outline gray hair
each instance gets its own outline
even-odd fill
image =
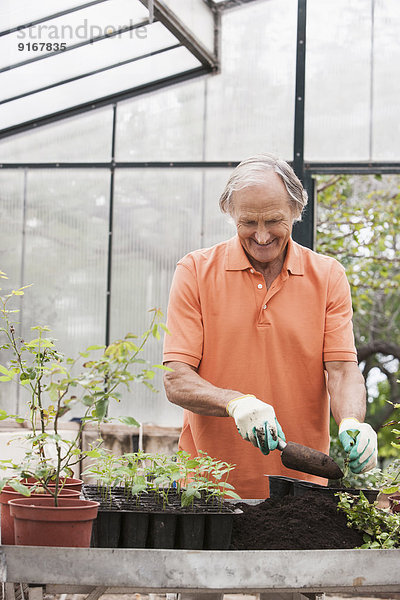
[[[233,171],[219,200],[219,205],[222,212],[232,215],[233,210],[232,197],[233,192],[252,186],[264,184],[266,180],[266,174],[267,170],[271,169],[280,176],[288,193],[290,205],[295,216],[294,221],[300,221],[302,212],[307,203],[308,199],[307,193],[293,170],[288,163],[269,154],[258,154],[244,160]]]

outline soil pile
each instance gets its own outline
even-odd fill
[[[291,496],[275,499],[270,498],[255,506],[244,503],[235,504],[237,508],[243,509],[243,514],[234,517],[231,547],[232,550],[336,549],[357,547],[363,544],[362,534],[353,529],[347,527],[347,519],[344,513],[338,511],[337,506],[334,500],[310,493],[297,497]]]

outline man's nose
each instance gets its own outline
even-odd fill
[[[258,244],[265,244],[269,242],[270,240],[270,234],[268,229],[265,225],[263,226],[258,226],[256,231],[255,234],[255,238]]]

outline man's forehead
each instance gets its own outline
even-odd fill
[[[241,218],[253,218],[256,216],[259,218],[266,218],[264,217],[273,218],[283,218],[287,216],[287,212],[283,211],[276,207],[265,207],[261,208],[253,207],[247,207],[237,206],[237,212]]]

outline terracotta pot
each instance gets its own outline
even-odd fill
[[[14,520],[10,513],[10,508],[8,502],[10,500],[22,498],[27,498],[24,495],[16,491],[10,486],[5,486],[0,494],[1,516],[1,525],[0,529],[1,533],[1,544],[6,545],[15,545],[14,536]],[[74,497],[79,498],[80,492],[77,490],[70,490],[72,489],[65,490],[63,489],[60,493],[60,497]],[[51,495],[42,493],[32,492],[31,496],[36,495],[42,497],[51,497]]]
[[[53,498],[34,497],[11,500],[9,503],[11,515],[14,519],[15,545],[40,546],[75,547],[89,548],[93,522],[97,515],[99,502],[69,498],[59,498],[58,506],[54,506]]]
[[[396,492],[388,497],[390,509],[392,513],[400,513],[400,492]]]
[[[71,478],[62,478],[62,481],[65,482],[62,487],[62,489],[74,490],[81,491],[83,483],[83,480],[79,479]],[[35,478],[29,478],[21,481],[27,485],[32,485],[38,482]],[[48,484],[49,487],[55,487],[55,483],[51,481]]]

